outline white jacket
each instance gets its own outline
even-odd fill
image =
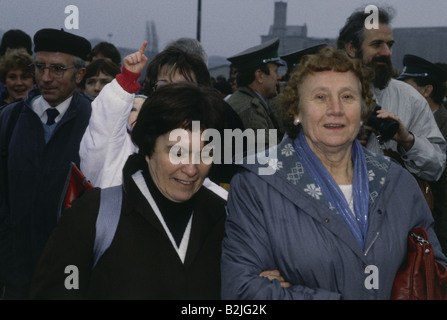
[[[101,91],[97,98],[92,103],[92,112],[89,124],[80,143],[80,169],[91,183],[96,187],[104,188],[122,184],[122,170],[127,159],[130,155],[138,151],[138,148],[132,143],[130,135],[128,134],[126,124],[133,105],[134,95],[124,90],[119,84],[115,78],[111,83],[107,84]],[[203,185],[226,200],[228,192],[213,182],[206,178]]]

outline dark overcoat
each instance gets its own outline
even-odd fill
[[[267,104],[255,91],[248,87],[239,87],[237,91],[235,92],[226,100],[230,106],[234,109],[242,121],[245,129],[250,129],[257,130],[261,129],[265,130],[264,141],[267,147],[269,143],[269,130],[279,130],[278,120],[275,117],[273,112]],[[275,139],[279,142],[281,137],[278,135]]]
[[[202,186],[194,197],[192,226],[184,264],[180,259],[160,221],[126,169],[128,165],[129,159],[124,170],[123,199],[120,220],[113,241],[92,270],[96,219],[98,214],[100,192],[99,188],[91,189],[73,203],[73,207],[65,211],[45,250],[37,270],[31,290],[31,299],[167,299],[172,300],[193,299],[212,300],[220,298],[220,268],[221,242],[223,238],[226,213],[225,207],[226,201]],[[75,266],[79,272],[79,290],[66,290],[65,281],[69,275],[63,272],[70,265]]]
[[[27,292],[34,270],[43,248],[57,222],[62,193],[71,162],[76,163],[79,167],[79,145],[89,121],[91,113],[91,105],[89,101],[75,91],[69,107],[57,125],[52,136],[49,141],[45,144],[43,125],[40,118],[31,108],[31,101],[40,94],[37,88],[30,91],[26,99],[6,106],[0,113],[0,141],[2,152],[0,159],[0,283],[3,282],[12,298],[23,298],[27,296]],[[6,131],[13,110],[20,107],[20,111],[8,144]]]

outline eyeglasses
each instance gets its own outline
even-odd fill
[[[62,78],[64,74],[65,71],[69,69],[75,68],[74,64],[73,66],[65,67],[57,65],[52,65],[46,66],[45,64],[33,63],[28,66],[36,68],[35,69],[36,75],[42,76],[47,68],[49,70],[49,74],[55,78]]]

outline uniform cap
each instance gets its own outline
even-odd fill
[[[310,47],[297,51],[286,54],[282,56],[281,55],[281,59],[285,61],[287,63],[287,67],[288,71],[291,71],[295,66],[299,64],[302,57],[306,55],[318,53],[321,49],[327,46],[326,44],[322,44]]]
[[[259,45],[252,47],[226,59],[239,69],[247,69],[257,67],[267,63],[274,63],[282,66],[286,64],[280,59],[278,54],[279,40],[278,38],[274,38],[270,40],[265,42],[264,42]]]
[[[425,78],[433,80],[438,82],[442,82],[447,81],[447,75],[446,71],[439,66],[424,59],[420,57],[413,55],[405,55],[403,61],[404,68],[402,74],[397,78],[400,80],[411,78]]]

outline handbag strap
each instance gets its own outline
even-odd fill
[[[435,299],[435,291],[434,287],[436,279],[435,278],[434,263],[435,265],[434,254],[430,243],[428,240],[428,236],[425,230],[426,229],[418,228],[412,230],[409,234],[413,239],[418,247],[420,247],[420,255],[422,256],[423,268],[424,275],[426,288],[426,299],[431,300]]]

